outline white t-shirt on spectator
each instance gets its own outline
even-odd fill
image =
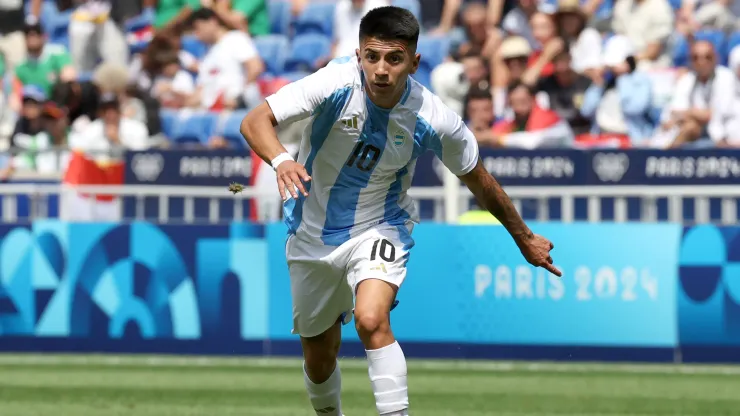
[[[151,96],[165,102],[173,98],[173,93],[179,94],[187,96],[191,94],[195,91],[195,83],[192,76],[187,71],[179,70],[172,79],[161,75],[155,78]],[[159,92],[162,87],[167,84],[170,84],[170,92],[162,93]]]
[[[201,62],[196,83],[198,87],[202,88],[202,107],[210,108],[222,94],[225,98],[234,99],[242,95],[246,86],[245,62],[259,56],[251,38],[242,31],[229,31],[217,43],[212,46]]]
[[[669,117],[671,112],[679,112],[691,109],[711,109],[711,117],[707,126],[707,133],[712,140],[719,141],[727,138],[730,133],[729,126],[734,117],[734,94],[729,92],[735,91],[737,81],[732,71],[725,67],[717,66],[714,77],[704,84],[697,81],[696,76],[693,72],[686,73],[679,79],[669,107],[670,111],[664,112],[664,117]]]
[[[115,147],[105,135],[105,127],[102,119],[97,119],[86,126],[83,131],[77,134],[71,134],[69,138],[69,146],[74,150],[83,151],[98,161],[105,161],[111,158],[111,152]],[[122,118],[120,122],[118,135],[121,147],[128,150],[145,150],[150,147],[148,131],[146,125],[136,120],[126,118]]]
[[[334,57],[351,56],[355,55],[355,50],[359,48],[359,29],[361,20],[364,15],[371,10],[376,8],[390,5],[389,0],[366,0],[362,9],[358,10],[354,9],[350,0],[339,0],[334,11],[334,37],[337,44]]]
[[[589,69],[598,68],[601,64],[600,60],[603,41],[601,36],[598,31],[592,28],[585,28],[579,35],[576,41],[571,47],[570,51],[572,60],[571,65],[574,71],[581,73]]]

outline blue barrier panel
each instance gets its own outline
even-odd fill
[[[146,223],[118,224],[71,224],[55,221],[37,221],[32,226],[0,225],[0,349],[31,351],[90,351],[240,354],[297,354],[297,337],[290,334],[292,319],[289,278],[285,261],[285,227],[279,223],[266,228],[247,224],[224,226],[158,226]],[[677,341],[676,290],[680,227],[673,225],[588,225],[533,224],[534,229],[555,241],[554,257],[566,275],[559,280],[527,265],[506,232],[501,227],[461,227],[421,223],[415,230],[416,247],[412,251],[407,279],[399,294],[400,305],[393,313],[393,326],[409,356],[438,356],[470,358],[615,359],[632,350],[631,359],[669,360]],[[351,355],[363,354],[351,325],[343,333]]]
[[[555,242],[554,258],[565,274],[561,279],[528,265],[503,227],[469,227],[422,224],[414,229],[416,245],[412,250],[406,279],[398,297],[401,303],[393,313],[394,332],[404,339],[416,341],[509,344],[674,347],[677,341],[676,324],[676,269],[680,227],[676,225],[616,224],[534,225],[534,229]],[[271,253],[271,339],[288,338],[292,323],[289,301],[289,279],[284,257],[285,232],[281,225],[268,226],[267,234]],[[356,340],[355,330],[344,331],[344,339]]]
[[[506,186],[571,186],[594,185],[673,185],[700,184],[736,184],[740,179],[740,150],[722,149],[692,150],[598,150],[592,151],[570,150],[537,150],[481,149],[481,157],[487,169]],[[248,182],[251,172],[252,161],[250,155],[242,151],[152,150],[143,152],[128,152],[126,159],[126,183],[139,184],[226,186],[232,181]],[[440,186],[443,169],[440,162],[430,151],[418,158],[413,186]]]

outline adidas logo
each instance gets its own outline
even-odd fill
[[[353,116],[352,118],[346,119],[342,119],[341,122],[343,125],[349,128],[357,129],[358,127],[358,123],[357,116]]]
[[[314,410],[318,413],[324,414],[327,414],[336,410],[336,408],[331,406],[321,409],[316,409]]]

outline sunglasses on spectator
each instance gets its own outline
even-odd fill
[[[692,61],[698,61],[702,60],[711,61],[714,59],[714,56],[710,54],[700,55],[696,54],[692,54],[691,57]]]

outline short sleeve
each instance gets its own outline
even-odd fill
[[[250,36],[243,32],[237,31],[233,31],[229,33],[230,41],[228,45],[230,50],[237,61],[243,63],[258,56],[258,53]]]
[[[461,176],[471,172],[478,162],[479,152],[477,141],[474,135],[468,128],[457,114],[439,102],[436,106],[435,116],[432,122],[432,128],[429,146],[448,169],[457,176]]]
[[[307,118],[327,99],[342,89],[351,87],[352,81],[347,74],[347,64],[331,64],[304,78],[284,86],[276,93],[266,98],[267,102],[271,109],[279,125],[286,125]]]

